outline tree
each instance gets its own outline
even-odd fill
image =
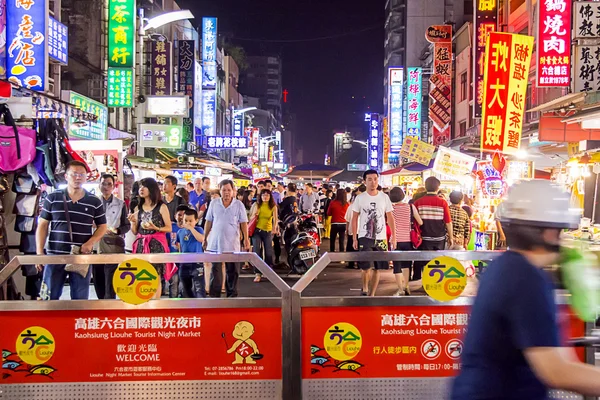
[[[241,46],[237,46],[230,43],[226,43],[224,47],[226,54],[232,57],[238,66],[239,70],[243,71],[247,70],[249,66],[247,60],[246,52]]]

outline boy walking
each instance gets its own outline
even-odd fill
[[[197,226],[198,220],[197,210],[189,208],[184,212],[183,225],[178,231],[176,240],[181,253],[203,253],[204,232],[202,228]],[[206,296],[204,273],[204,268],[202,263],[184,263],[179,266],[178,274],[179,273],[180,290],[182,298],[205,298]]]

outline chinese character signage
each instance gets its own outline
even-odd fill
[[[117,68],[109,67],[108,72],[108,101],[107,103],[108,107],[133,107],[134,89],[134,76],[132,68]]]
[[[139,124],[139,129],[142,135],[140,143],[142,147],[163,148],[167,148],[178,149],[182,147],[183,130],[182,126],[178,125],[143,124]]]
[[[576,58],[574,66],[574,88],[575,92],[594,91],[600,90],[600,45],[576,45]]]
[[[45,91],[47,84],[48,62],[46,55],[47,38],[48,6],[46,0],[6,0],[6,13],[7,23],[6,34],[7,52],[6,75],[9,81],[36,91]]]
[[[195,62],[195,74],[194,95],[193,114],[194,130],[195,142],[197,143],[201,142],[202,113],[202,65],[197,59]]]
[[[548,0],[546,1],[538,1],[539,10],[537,64],[537,83],[538,87],[570,87],[571,67],[570,69],[571,47],[571,0]]]
[[[171,43],[166,41],[152,41],[151,50],[151,66],[150,89],[150,95],[167,96],[171,95],[172,89],[172,52]]]
[[[445,306],[433,305],[428,307],[418,306],[386,307],[320,307],[302,308],[302,353],[307,355],[302,358],[302,376],[304,380],[321,379],[365,380],[375,378],[433,378],[452,377],[459,373],[461,364],[460,357],[463,350],[462,340],[468,326],[470,306]]]
[[[109,67],[124,67],[133,68],[135,64],[135,41],[136,15],[135,0],[108,0],[109,13],[108,36],[108,59]]]
[[[255,162],[255,163],[259,161],[260,139],[260,133],[259,128],[253,128],[251,136],[251,141],[253,150],[252,161]]]
[[[498,0],[477,0],[473,2],[474,4],[474,36],[473,57],[474,80],[473,87],[474,93],[473,100],[474,98],[473,114],[475,118],[480,118],[482,113],[483,91],[483,80],[485,64],[485,48],[489,32],[497,31]]]
[[[212,89],[207,90],[202,90],[202,131],[204,137],[216,135],[215,129],[216,113],[216,90]]]
[[[407,159],[418,163],[424,165],[428,166],[433,156],[435,150],[435,146],[422,141],[414,137],[407,137],[404,141],[401,149],[400,156]]]
[[[594,2],[590,1],[577,1],[573,3],[574,22],[573,31],[575,39],[589,39],[600,38],[600,6]]]
[[[402,145],[403,135],[403,109],[402,111],[403,101],[404,73],[404,68],[389,68],[388,95],[388,102],[389,110],[388,114],[390,131],[390,149],[392,153],[398,153]]]
[[[232,113],[234,114],[233,119],[233,135],[236,136],[242,136],[243,129],[244,115],[243,113],[237,113],[237,115],[235,111]]]
[[[210,88],[215,89],[217,80],[217,18],[211,17],[204,17],[202,20],[202,59],[204,66],[203,82],[202,83],[203,88]]]
[[[498,151],[494,155],[492,160],[477,162],[477,173],[476,173],[483,196],[490,199],[499,199],[503,197],[508,188],[508,184],[506,183],[507,163],[506,159]]]
[[[390,158],[392,162],[397,162],[398,157],[390,157],[391,145],[390,141],[389,124],[389,119],[390,118],[386,117],[382,119],[383,129],[382,127],[383,146],[382,150],[383,158],[383,163],[386,164],[390,163]]]
[[[451,149],[441,146],[439,146],[433,167],[433,171],[442,175],[455,178],[471,174],[476,161],[476,158],[467,155]]]
[[[249,146],[249,138],[244,136],[236,137],[238,136],[212,136],[206,138],[206,147],[211,150],[226,149],[247,149]]]
[[[520,145],[530,62],[531,61],[534,38],[529,36],[496,32],[491,32],[486,47],[486,65],[484,77],[484,104],[482,116],[482,127],[481,150],[491,152],[498,151],[509,154],[515,153],[519,149]]]
[[[448,142],[451,138],[451,112],[452,66],[452,26],[448,25],[430,26],[427,31],[426,38],[429,42],[434,43],[433,66],[433,72],[430,79],[430,90],[429,94],[431,101],[431,105],[429,111],[429,117],[433,123],[433,145],[439,145]]]
[[[48,24],[48,53],[49,57],[63,64],[68,64],[68,30],[67,26],[57,21],[57,20],[50,16]]]
[[[407,115],[407,136],[419,138],[421,137],[421,126],[422,122],[421,117],[422,89],[422,68],[418,67],[414,67],[412,68],[408,68],[407,83],[407,102],[408,106]]]
[[[280,382],[282,377],[281,324],[281,308],[245,308],[241,317],[239,309],[230,308],[216,309],[183,308],[173,309],[131,308],[127,309],[52,311],[26,311],[2,312],[3,328],[0,333],[0,344],[3,350],[2,385],[53,383],[97,382],[160,381],[222,381],[225,377],[229,381]],[[137,287],[138,291],[145,294],[147,277],[137,274],[132,280],[131,288]],[[73,367],[73,354],[78,354],[86,360]],[[124,397],[113,392],[111,398]],[[78,398],[88,397],[81,392]]]
[[[194,127],[193,119],[194,113],[195,74],[195,40],[178,40],[178,64],[179,82],[178,92],[189,96],[189,108],[188,113],[184,119],[183,123],[184,133],[184,141],[192,141],[194,137],[193,133]]]
[[[372,114],[372,118],[369,127],[369,164],[370,168],[374,169],[378,169],[379,165],[379,157],[380,145],[379,143],[380,139],[379,135],[380,131],[380,123],[379,114]]]
[[[98,117],[96,122],[86,122],[86,126],[80,127],[74,124],[77,119],[70,117],[69,120],[69,136],[85,139],[98,140],[105,140],[108,126],[108,109],[105,105],[73,91],[62,91],[69,96],[63,98],[83,111],[96,115]]]

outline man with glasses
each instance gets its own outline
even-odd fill
[[[124,201],[114,196],[113,192],[115,188],[115,177],[110,174],[104,174],[101,176],[100,189],[102,195],[101,200],[104,207],[107,223],[107,231],[98,244],[98,254],[125,254],[125,243],[124,236],[131,228],[131,224],[128,218],[128,212],[127,207]],[[116,295],[112,283],[114,273],[119,264],[95,264],[93,268],[94,286],[98,299],[115,299]]]
[[[65,255],[72,254],[73,247],[78,247],[81,254],[91,254],[94,246],[107,233],[107,222],[102,200],[83,189],[83,185],[86,181],[87,171],[86,165],[79,161],[72,161],[67,164],[66,169],[67,189],[57,190],[46,197],[38,222],[36,234],[36,249],[38,255],[43,255],[45,250],[48,255]],[[70,289],[71,299],[88,299],[91,276],[91,268],[88,269],[87,274],[83,276],[76,272],[66,272],[64,264],[48,264],[44,269],[41,297],[45,300],[56,300],[60,298],[67,275],[69,274]],[[37,266],[41,270],[43,266]],[[96,229],[92,228],[95,223]]]

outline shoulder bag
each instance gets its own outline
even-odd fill
[[[89,271],[89,264],[65,264],[65,271],[78,273],[80,275],[85,278]],[[67,205],[66,194],[63,192],[62,196],[63,198],[63,204],[67,222],[70,238],[70,240],[73,244],[73,236],[71,222]],[[75,245],[71,245],[71,255],[77,255],[81,254],[81,246]]]
[[[411,221],[410,223],[411,227],[410,236],[411,242],[414,249],[418,249],[421,245],[423,241],[421,233],[421,229],[419,225],[414,217],[413,212],[413,205],[409,203],[410,211],[410,217]]]

